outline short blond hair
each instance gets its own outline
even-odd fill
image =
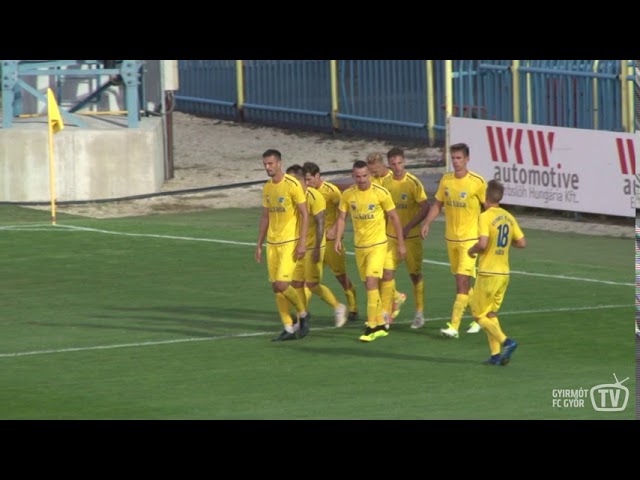
[[[378,152],[374,152],[369,154],[368,154],[366,158],[366,163],[369,165],[377,163],[383,164],[384,166],[384,156],[382,153]]]

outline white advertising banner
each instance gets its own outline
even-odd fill
[[[635,217],[636,201],[636,191],[640,186],[636,168],[640,139],[638,134],[579,129],[450,117],[449,122],[449,144],[466,143],[470,149],[469,169],[482,175],[486,180],[497,179],[505,185],[505,192],[502,204],[629,217]]]

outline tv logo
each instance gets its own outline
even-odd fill
[[[622,385],[629,377],[619,382],[614,372],[613,376],[616,382],[615,384],[603,384],[592,387],[590,391],[590,397],[593,407],[596,411],[609,412],[613,412],[622,411],[626,408],[629,397],[629,391],[627,387]]]

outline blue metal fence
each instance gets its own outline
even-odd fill
[[[340,128],[351,132],[378,136],[405,137],[421,139],[426,137],[427,101],[425,94],[426,90],[426,75],[425,62],[421,60],[341,60],[338,65],[340,106],[337,118],[342,120]]]
[[[331,128],[331,84],[329,62],[322,60],[254,60],[244,62],[245,101],[241,107],[244,120],[249,122],[302,127],[327,130]]]
[[[629,127],[625,120],[625,81],[634,82],[633,76],[627,77],[622,60],[452,60],[450,78],[444,60],[201,60],[180,60],[179,64],[180,88],[176,96],[176,110],[199,115],[262,124],[328,131],[333,129],[370,136],[443,142],[446,130],[446,82],[452,85],[452,115],[512,122],[614,131],[624,131]]]
[[[217,118],[232,119],[237,118],[237,96],[236,79],[237,75],[236,64],[235,60],[179,60],[180,92],[177,109],[191,114]]]

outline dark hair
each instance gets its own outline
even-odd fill
[[[394,157],[399,156],[404,158],[404,150],[398,147],[392,147],[387,153],[387,160],[389,160]]]
[[[504,193],[504,187],[502,183],[495,179],[493,179],[488,182],[487,187],[486,197],[488,202],[494,203],[498,203],[502,200]]]
[[[263,158],[270,157],[272,156],[277,158],[279,160],[283,159],[282,158],[281,154],[278,150],[274,149],[269,149],[265,151],[262,156]]]
[[[302,165],[306,173],[310,173],[312,175],[320,174],[320,169],[318,165],[316,163],[312,162],[306,162]]]
[[[366,162],[362,160],[355,160],[353,164],[353,169],[369,168]]]
[[[470,152],[469,146],[467,144],[463,143],[456,143],[458,144],[454,144],[449,147],[450,153],[452,153],[458,151],[462,151],[464,155],[464,156],[468,157]]]
[[[289,174],[300,176],[304,177],[305,173],[304,169],[301,165],[297,164],[293,164],[286,169],[286,173]]]

